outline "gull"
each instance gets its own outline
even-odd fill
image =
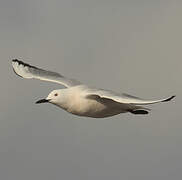
[[[176,96],[171,96],[167,98],[156,100],[146,100],[127,94],[121,94],[108,90],[101,89],[85,85],[78,81],[77,80],[68,78],[58,73],[50,71],[45,70],[28,64],[16,59],[15,58],[12,62],[13,69],[16,74],[21,77],[29,79],[37,79],[57,83],[66,87],[62,89],[53,90],[47,97],[36,102],[36,104],[45,103],[50,103],[55,105],[65,110],[70,113],[81,116],[96,118],[103,118],[113,116],[122,113],[126,113],[128,112],[134,114],[148,114],[150,110],[143,106],[147,105],[162,102],[168,102]]]

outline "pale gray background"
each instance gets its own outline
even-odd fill
[[[182,50],[182,2],[173,0],[72,0],[0,0],[0,80],[1,84],[0,103],[0,179],[5,180],[118,180],[182,180],[182,151],[181,84]],[[59,72],[65,75],[76,78],[83,82],[100,87],[109,89],[119,92],[125,92],[146,98],[157,98],[175,94],[177,98],[172,102],[150,106],[153,110],[148,116],[136,116],[129,114],[123,114],[102,120],[100,119],[85,118],[72,115],[50,104],[38,105],[33,103],[40,98],[45,97],[51,90],[60,88],[61,86],[36,80],[26,80],[20,78],[13,73],[11,63],[11,58],[18,58],[34,65]]]

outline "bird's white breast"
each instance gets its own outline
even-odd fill
[[[111,116],[121,113],[121,109],[119,109],[114,107],[110,107],[95,100],[89,99],[85,96],[88,95],[82,89],[73,87],[75,88],[66,89],[65,93],[64,94],[64,100],[61,104],[57,104],[58,106],[71,113],[76,115],[83,116],[91,117],[100,118]]]

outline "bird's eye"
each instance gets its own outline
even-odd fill
[[[58,96],[58,93],[55,93],[54,96]]]

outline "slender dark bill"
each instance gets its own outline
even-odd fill
[[[42,99],[38,101],[37,100],[36,104],[44,103],[48,103],[50,101],[46,99]]]

